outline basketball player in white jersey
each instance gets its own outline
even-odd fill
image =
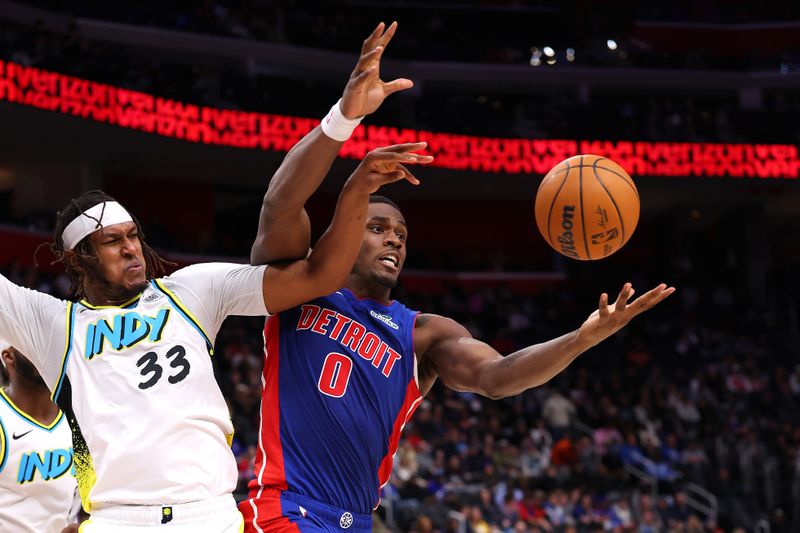
[[[0,389],[0,531],[20,533],[72,533],[77,531],[76,480],[73,473],[72,440],[70,429],[62,413],[52,401],[48,389],[33,365],[11,346],[0,340],[0,358],[9,378],[9,386]]]
[[[215,379],[211,359],[216,334],[227,315],[271,315],[333,291],[343,283],[358,253],[370,195],[384,184],[404,179],[418,183],[403,163],[428,163],[432,158],[412,153],[425,147],[422,142],[377,149],[369,153],[343,187],[331,225],[307,258],[277,267],[214,263],[192,265],[161,279],[165,263],[145,242],[138,221],[120,204],[101,191],[91,191],[74,200],[58,215],[52,249],[65,266],[77,300],[67,301],[17,286],[0,275],[0,335],[29,356],[67,416],[74,433],[74,458],[84,509],[93,516],[81,526],[82,533],[185,532],[238,532],[244,526],[232,495],[238,475],[230,445],[233,430],[229,412]]]

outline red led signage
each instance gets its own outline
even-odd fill
[[[448,169],[513,174],[522,173],[543,174],[563,159],[581,153],[600,154],[613,159],[635,176],[683,177],[687,176],[797,179],[800,171],[797,146],[778,144],[741,144],[558,140],[489,138],[367,125],[359,128],[342,149],[341,156],[360,159],[368,150],[381,145],[420,140],[429,142],[429,152],[437,157],[433,165]],[[0,61],[0,100],[16,103],[191,142],[250,149],[287,151],[319,122],[315,119],[220,109],[194,105],[12,63]]]

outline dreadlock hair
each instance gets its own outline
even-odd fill
[[[83,212],[103,202],[117,201],[109,195],[100,190],[94,190],[85,193],[77,198],[72,199],[64,209],[58,212],[54,231],[53,242],[48,245],[56,259],[50,264],[63,263],[70,280],[70,294],[76,298],[85,298],[84,283],[87,278],[98,278],[103,275],[102,268],[96,253],[89,240],[88,236],[83,239],[71,250],[65,250],[62,235],[67,225],[79,216],[85,216]],[[145,263],[146,278],[149,280],[164,274],[167,266],[176,265],[160,257],[145,241],[145,235],[139,222],[131,213],[131,217],[137,228]],[[99,230],[101,216],[97,221]]]
[[[397,211],[402,212],[399,206],[393,201],[387,197],[381,195],[373,194],[370,195],[368,200],[369,204],[378,203],[382,203],[387,204],[395,208]]]

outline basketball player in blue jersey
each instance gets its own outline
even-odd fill
[[[30,361],[11,346],[0,339],[0,361],[8,376],[8,386],[0,389],[0,531],[27,533],[76,533],[78,529],[77,520],[78,505],[77,486],[72,467],[72,439],[69,427],[62,413],[50,397],[50,393],[38,372]]]
[[[344,288],[268,318],[264,329],[265,353],[259,444],[249,498],[240,504],[247,532],[274,532],[371,531],[371,512],[377,507],[381,488],[388,482],[402,429],[423,397],[438,378],[454,390],[474,392],[495,399],[515,395],[549,381],[585,351],[622,329],[631,319],[667,298],[675,289],[661,284],[630,303],[634,288],[626,282],[613,305],[605,293],[600,296],[598,308],[573,332],[505,356],[470,335],[466,328],[447,317],[419,313],[390,298],[405,260],[408,226],[396,204],[381,196],[371,196],[361,249]],[[335,154],[321,150],[313,157],[285,161],[269,185],[251,258],[254,265],[272,260],[275,252],[264,245],[264,236],[274,232],[274,221],[295,221],[290,241],[283,241],[284,251],[291,248],[298,258],[307,254],[308,222],[302,206],[321,182]],[[362,59],[382,41],[378,30],[363,44]],[[370,94],[381,95],[384,86],[375,69],[371,75]],[[284,206],[272,216],[273,206]]]

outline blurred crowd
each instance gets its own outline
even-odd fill
[[[76,17],[97,19],[247,39],[347,51],[357,46],[359,37],[351,28],[365,28],[388,16],[398,19],[406,30],[398,36],[393,46],[393,55],[407,59],[516,64],[528,63],[532,47],[548,44],[577,51],[570,62],[582,65],[631,66],[707,69],[719,68],[747,69],[758,66],[775,68],[785,58],[756,56],[728,62],[708,49],[683,52],[655,50],[632,31],[636,21],[709,23],[782,22],[800,17],[797,3],[784,0],[766,3],[749,0],[722,3],[689,1],[670,2],[619,0],[613,2],[590,0],[520,2],[516,0],[452,0],[430,3],[401,0],[351,2],[315,2],[312,9],[294,0],[206,0],[202,2],[179,0],[149,5],[138,2],[104,2],[100,0],[34,0],[31,4]],[[620,47],[610,51],[606,44],[608,38],[619,40]],[[481,20],[479,31],[475,25],[475,19]]]
[[[773,330],[767,317],[742,313],[736,284],[723,278],[715,285],[697,285],[688,277],[672,300],[640,317],[620,334],[591,350],[554,381],[513,398],[493,401],[435,386],[406,428],[378,517],[380,527],[390,531],[440,532],[580,532],[611,531],[647,533],[674,531],[698,532],[751,530],[760,519],[769,523],[774,533],[800,529],[800,372],[796,349],[783,332]],[[503,287],[465,291],[455,284],[444,294],[419,293],[399,288],[394,296],[411,307],[450,316],[464,324],[476,336],[505,354],[576,328],[589,313],[603,276],[588,283],[573,282],[526,297]],[[217,376],[231,407],[236,434],[233,446],[239,462],[241,492],[251,478],[257,439],[262,357],[260,318],[237,318],[228,321],[217,336]],[[63,276],[44,275],[12,264],[2,272],[15,282],[64,297],[67,285]],[[645,277],[635,282],[641,288],[652,282]]]

